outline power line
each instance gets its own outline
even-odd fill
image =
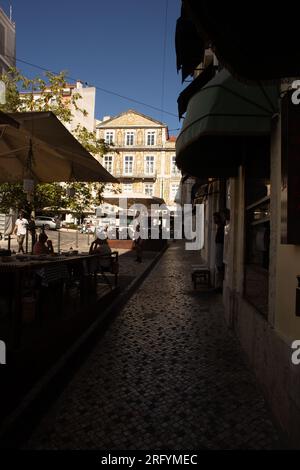
[[[166,56],[167,36],[167,29],[168,9],[168,0],[164,0],[166,1],[165,8],[165,15],[164,28],[163,49],[163,54],[162,75],[162,85],[161,104],[161,108],[163,111],[164,106],[165,86],[165,74]],[[162,110],[161,121],[163,120],[163,112]]]
[[[178,118],[178,115],[167,111],[144,102],[135,99],[118,93],[104,88],[97,85],[93,85],[96,89],[105,93],[113,95],[125,100],[133,102],[149,108],[159,112],[162,112],[171,116]],[[37,65],[24,60],[13,57],[6,54],[5,56],[11,58],[15,59],[18,62],[28,65],[32,67],[43,71],[50,72],[57,75],[58,73],[51,70],[42,66]],[[66,74],[66,78],[75,82],[79,80]],[[85,82],[86,85],[88,85],[88,82]]]

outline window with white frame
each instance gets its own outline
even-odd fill
[[[124,183],[122,186],[123,193],[132,193],[133,189],[133,187],[132,183]]]
[[[176,156],[172,156],[171,165],[171,175],[176,176],[180,174],[180,170],[178,168],[176,164]]]
[[[128,175],[132,175],[133,171],[133,156],[125,156],[124,159],[124,174]]]
[[[125,142],[126,146],[130,146],[134,145],[134,132],[132,131],[127,131],[125,135]]]
[[[114,140],[114,131],[106,131],[105,134],[105,143],[109,144],[113,144]]]
[[[103,165],[106,170],[110,173],[114,172],[113,171],[113,157],[110,155],[105,155],[103,158]]]
[[[154,174],[154,156],[146,156],[145,159],[145,174],[150,175]]]
[[[146,136],[146,144],[147,146],[151,146],[155,145],[155,131],[147,131]]]
[[[170,199],[174,201],[175,198],[179,187],[179,184],[177,183],[172,183],[170,189]]]
[[[144,187],[144,191],[145,195],[152,196],[153,196],[154,192],[154,185],[151,183],[145,183]]]

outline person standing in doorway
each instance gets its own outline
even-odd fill
[[[21,210],[19,213],[18,219],[16,221],[15,225],[14,232],[17,236],[18,248],[18,253],[24,253],[23,243],[25,238],[28,225],[28,220],[24,218],[24,214]]]

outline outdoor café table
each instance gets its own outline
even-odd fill
[[[9,299],[12,306],[10,314],[11,328],[11,343],[14,349],[20,345],[22,330],[22,292],[25,280],[34,274],[40,276],[42,285],[46,286],[53,282],[66,279],[68,275],[67,271],[76,267],[81,276],[80,287],[80,293],[82,296],[85,285],[83,281],[84,275],[92,272],[97,269],[96,255],[79,255],[63,256],[64,255],[55,256],[33,256],[28,255],[10,260],[0,261],[0,284],[2,279],[6,278],[6,282],[9,282],[11,288],[9,294],[12,297]]]

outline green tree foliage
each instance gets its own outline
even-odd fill
[[[64,97],[64,90],[67,86],[66,76],[66,72],[63,71],[56,75],[51,72],[45,72],[45,78],[37,77],[30,78],[25,77],[17,68],[10,68],[9,71],[2,74],[1,79],[6,84],[6,103],[0,106],[0,110],[4,112],[48,111],[52,111],[63,123],[70,123],[73,117],[71,109],[72,104],[76,110],[80,110],[85,115],[87,115],[86,110],[80,109],[77,103],[81,96],[78,92],[72,94],[70,98]],[[37,92],[39,95],[37,99]]]
[[[51,111],[64,123],[71,123],[73,118],[71,107],[87,115],[87,111],[78,107],[78,101],[81,97],[80,93],[74,92],[67,99],[63,91],[67,87],[66,72],[62,71],[57,75],[47,71],[44,78],[39,77],[27,78],[16,68],[12,68],[7,72],[2,73],[1,79],[6,85],[6,103],[0,106],[0,110],[4,112]],[[99,183],[71,183],[75,190],[74,196],[70,198],[67,193],[67,189],[71,185],[63,185],[56,183],[36,185],[32,202],[28,202],[21,183],[14,184],[2,183],[0,187],[0,211],[7,212],[10,208],[17,209],[23,208],[29,212],[33,210],[41,211],[46,207],[54,211],[58,209],[70,209],[80,215],[88,207],[100,204],[102,199],[101,195],[104,189],[104,185]],[[102,155],[109,151],[110,147],[102,140],[97,139],[95,132],[89,132],[83,125],[78,125],[73,133],[77,139],[98,161]],[[38,92],[38,99],[35,98]]]
[[[96,134],[93,132],[87,131],[89,130],[79,124],[74,131],[74,135],[81,144],[93,155],[99,160],[99,157],[110,151],[111,147],[102,139],[97,139]]]
[[[85,211],[91,210],[92,206],[96,206],[100,204],[102,200],[102,193],[104,189],[104,184],[96,183],[89,183],[83,184],[74,182],[70,185],[75,191],[75,197],[70,197],[67,201],[67,206],[74,214],[77,218],[81,219]]]

